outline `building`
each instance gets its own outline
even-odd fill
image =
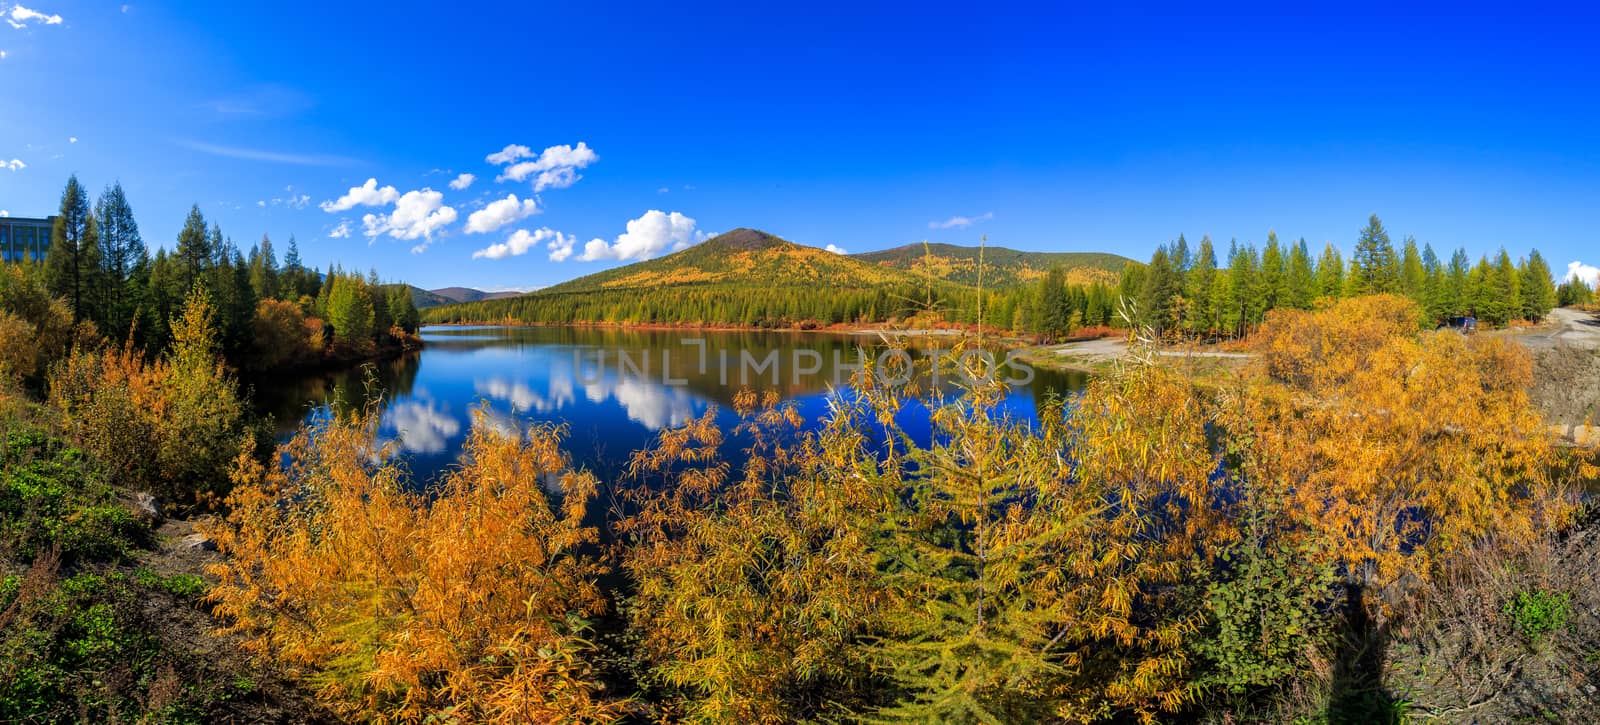
[[[43,259],[51,244],[51,235],[55,217],[45,218],[0,217],[0,261],[15,262],[26,260],[39,261]]]

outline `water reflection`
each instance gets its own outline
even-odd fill
[[[716,407],[719,422],[732,425],[731,400],[741,388],[774,389],[796,404],[804,418],[814,421],[826,414],[828,394],[853,373],[876,340],[857,336],[790,333],[638,331],[590,328],[470,328],[426,328],[424,350],[359,371],[314,375],[292,380],[256,380],[257,401],[286,434],[309,415],[351,410],[383,399],[382,424],[386,435],[394,435],[415,474],[428,480],[453,462],[471,426],[487,426],[506,434],[521,433],[532,420],[564,423],[570,428],[566,447],[578,462],[604,476],[617,471],[630,452],[647,445],[661,429],[683,423]],[[1034,418],[1037,399],[1051,391],[1066,393],[1083,387],[1084,376],[1036,371],[1031,381],[1014,389],[1004,406],[1023,421]]]

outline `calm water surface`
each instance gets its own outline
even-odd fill
[[[254,384],[258,405],[271,414],[284,436],[310,417],[379,400],[382,407],[382,434],[396,439],[418,481],[429,481],[455,460],[481,406],[486,411],[477,424],[523,428],[535,420],[565,423],[570,427],[565,446],[576,462],[605,476],[617,472],[632,451],[648,445],[663,428],[682,424],[714,407],[725,428],[738,421],[731,409],[732,397],[743,388],[778,390],[814,426],[826,413],[832,383],[846,382],[863,346],[871,356],[882,353],[882,342],[868,336],[803,333],[650,331],[552,327],[442,327],[423,329],[424,350],[371,368]],[[1033,370],[1033,380],[1013,387],[1003,407],[1020,420],[1035,421],[1038,404],[1051,392],[1064,395],[1080,390],[1087,380],[1080,374]],[[909,405],[900,422],[915,435],[927,436],[926,411]],[[763,370],[761,363],[770,359],[777,363]]]

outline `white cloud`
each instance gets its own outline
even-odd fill
[[[453,180],[449,182],[448,187],[454,190],[464,190],[471,186],[476,178],[474,174],[468,173],[462,173]]]
[[[649,210],[642,216],[627,223],[625,232],[610,244],[597,238],[587,242],[582,255],[577,258],[581,261],[614,260],[624,261],[649,259],[668,251],[677,251],[705,239],[706,235],[695,228],[695,220],[678,212],[667,213],[657,210]]]
[[[501,151],[488,155],[485,160],[491,164],[502,165],[510,163],[519,159],[528,157],[532,155],[531,149],[527,146],[515,144],[509,144]]]
[[[50,15],[19,5],[14,5],[9,11],[7,21],[13,28],[23,28],[27,22],[32,21],[47,25],[61,25],[64,19],[59,15]]]
[[[329,238],[340,239],[350,237],[352,230],[349,220],[343,220],[328,234]]]
[[[524,218],[540,213],[536,199],[519,200],[515,194],[510,194],[505,198],[491,202],[482,209],[474,212],[469,216],[465,229],[466,233],[488,233]]]
[[[69,142],[70,144],[74,144],[78,142],[78,138],[75,136],[70,136],[69,138]]]
[[[439,453],[445,451],[447,441],[460,431],[460,423],[446,412],[436,408],[433,402],[405,401],[391,406],[385,415],[387,425],[397,431],[400,444],[407,450],[419,453]]]
[[[346,211],[358,205],[373,206],[383,206],[396,202],[400,195],[394,186],[386,186],[378,188],[376,178],[369,178],[362,186],[351,187],[348,192],[334,201],[321,202],[320,207],[325,211],[331,213]]]
[[[660,187],[657,191],[658,194],[665,194],[670,192],[670,189],[667,187]]]
[[[9,217],[10,215],[9,210],[0,209],[0,217]]]
[[[1580,261],[1574,261],[1569,263],[1566,274],[1562,280],[1570,280],[1575,277],[1585,282],[1591,289],[1600,284],[1600,267],[1591,266]]]
[[[496,179],[497,183],[509,180],[522,182],[535,173],[534,192],[569,187],[582,177],[577,172],[598,160],[598,155],[581,140],[576,146],[564,145],[547,147],[536,159],[528,147],[514,144],[485,158],[492,163],[508,165]],[[527,161],[513,162],[524,158],[532,158]]]
[[[0,161],[0,166],[8,169],[12,171],[17,171],[25,168],[28,166],[24,162],[17,158],[13,158],[8,162]]]
[[[231,158],[278,163],[317,166],[337,166],[348,165],[358,162],[346,157],[330,155],[304,154],[238,147],[232,147],[180,139],[174,142],[181,146],[204,153]]]
[[[386,233],[393,238],[403,240],[424,239],[423,243],[412,248],[413,253],[419,253],[426,249],[435,232],[456,221],[458,212],[452,207],[443,205],[443,194],[426,187],[408,192],[396,199],[394,212],[387,214],[367,214],[363,216],[364,233],[371,239]]]
[[[929,222],[928,226],[931,229],[965,228],[977,223],[991,220],[994,216],[992,212],[987,212],[983,214],[975,217],[953,216],[942,222],[937,221]]]
[[[848,254],[847,250],[830,243],[824,247],[825,251],[840,255],[844,255]]]
[[[4,50],[0,50],[0,60],[4,60],[8,55],[8,52]]]
[[[523,255],[541,243],[546,243],[550,251],[550,258],[555,261],[562,261],[572,253],[576,238],[547,227],[530,232],[518,229],[505,241],[474,252],[472,258],[502,259],[507,257]]]

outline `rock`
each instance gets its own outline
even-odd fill
[[[132,507],[134,514],[153,524],[157,524],[163,520],[162,508],[158,499],[152,494],[145,492],[136,492],[133,496]]]
[[[217,547],[215,543],[201,533],[193,533],[183,537],[180,541],[185,548],[202,551],[216,551]]]

